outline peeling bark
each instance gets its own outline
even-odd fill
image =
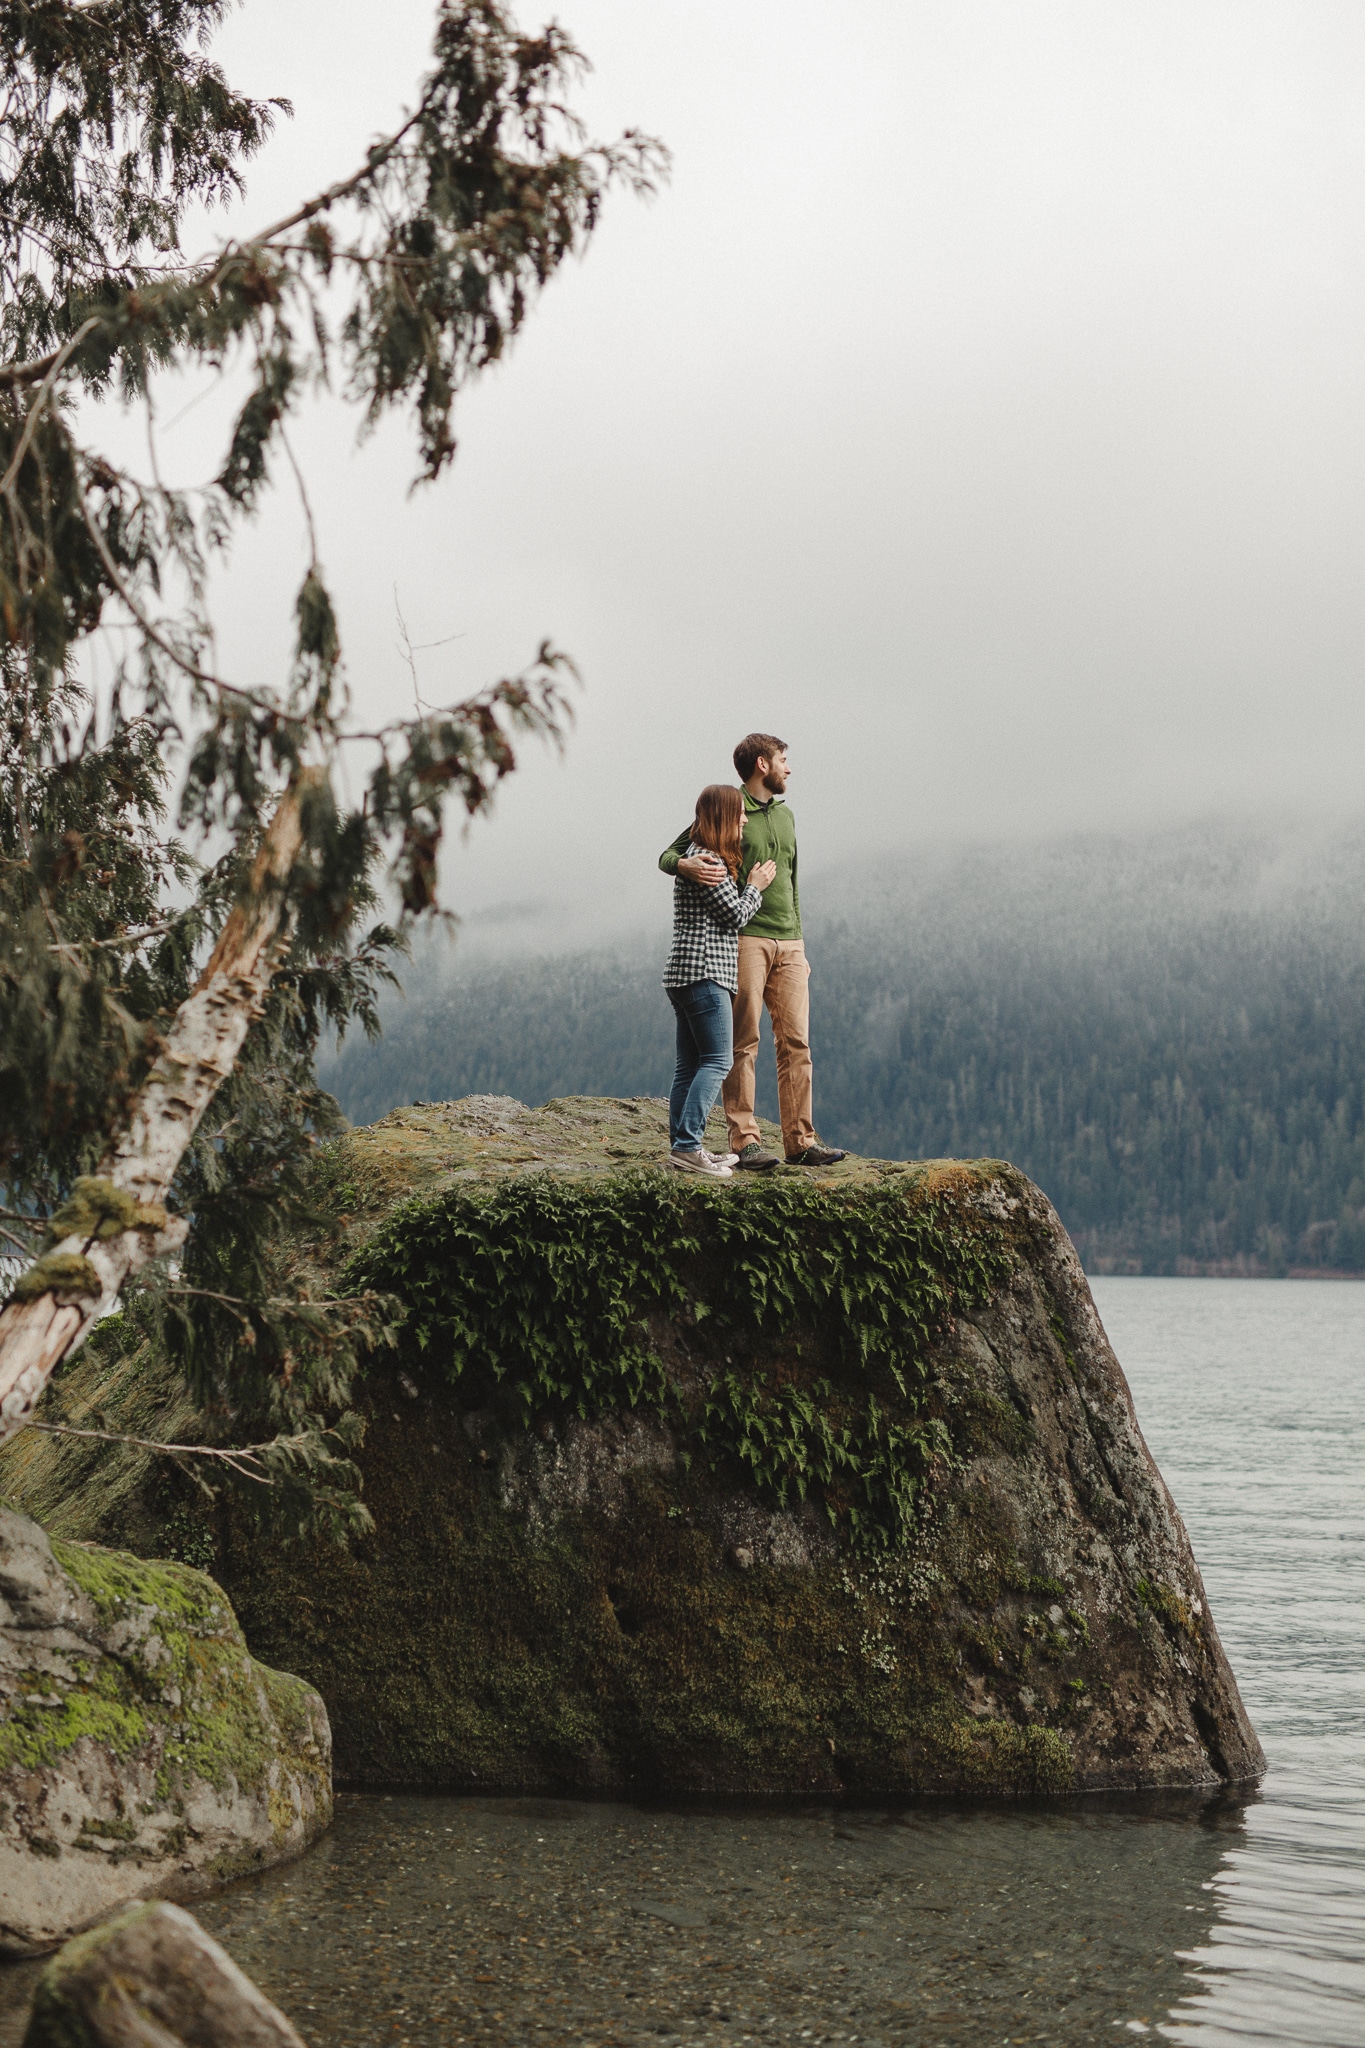
[[[302,804],[306,791],[323,779],[322,769],[303,770],[283,796],[255,860],[248,899],[233,909],[195,989],[178,1010],[122,1132],[113,1141],[97,1174],[147,1207],[163,1203],[191,1138],[219,1088],[232,1072],[251,1025],[262,1012],[273,975],[286,908],[284,886],[302,845]],[[53,1372],[78,1348],[96,1321],[113,1309],[126,1282],[152,1259],[177,1248],[188,1234],[187,1220],[173,1217],[160,1230],[130,1229],[107,1239],[72,1235],[52,1247],[52,1253],[85,1258],[99,1279],[98,1295],[58,1289],[0,1310],[0,1443],[27,1425]]]

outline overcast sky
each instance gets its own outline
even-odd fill
[[[458,462],[438,488],[407,498],[411,444],[394,428],[358,455],[341,409],[324,407],[296,436],[319,506],[322,557],[342,600],[352,688],[367,718],[411,702],[394,630],[394,587],[418,641],[460,636],[422,658],[424,696],[461,694],[522,665],[546,634],[575,655],[587,685],[565,762],[534,756],[446,872],[452,900],[475,911],[536,901],[634,917],[657,889],[652,861],[750,725],[790,739],[804,869],[918,840],[1151,824],[1214,815],[1359,810],[1365,721],[1365,9],[1328,0],[754,0],[570,0],[557,11],[596,66],[579,103],[599,134],[637,124],[669,143],[674,177],[653,206],[617,195],[587,256],[553,282],[508,361],[462,402]],[[422,0],[247,0],[216,46],[234,83],[297,108],[253,171],[241,223],[265,221],[347,169],[412,96],[432,24]],[[239,554],[223,612],[229,673],[278,680],[304,539],[285,487]],[[179,473],[212,472],[220,427],[209,399],[165,436]]]

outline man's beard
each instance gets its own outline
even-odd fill
[[[763,779],[763,787],[774,795],[784,793],[787,780],[786,775],[770,769]]]

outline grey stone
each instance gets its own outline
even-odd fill
[[[679,1928],[696,1929],[708,1926],[710,1922],[706,1913],[669,1904],[646,1901],[638,1901],[635,1909],[638,1914],[659,1919],[666,1924]]]
[[[0,1509],[0,1956],[40,1954],[134,1898],[201,1895],[234,1877],[300,1853],[331,1817],[331,1739],[326,1710],[313,1688],[253,1661],[224,1592],[200,1572],[89,1545],[51,1541],[37,1522]]]
[[[187,1912],[172,1904],[137,1905],[66,1944],[40,1978],[22,2048],[303,2048],[302,2039],[290,2023]]]
[[[873,1553],[823,1500],[784,1498],[701,1450],[696,1428],[718,1373],[759,1374],[774,1340],[804,1381],[854,1385],[834,1315],[766,1327],[756,1343],[713,1314],[705,1272],[695,1301],[661,1299],[641,1314],[642,1336],[668,1383],[667,1401],[593,1400],[587,1413],[540,1411],[525,1425],[499,1401],[473,1410],[433,1356],[412,1348],[372,1378],[373,1419],[360,1460],[376,1531],[361,1555],[321,1546],[284,1552],[227,1521],[219,1567],[261,1655],[296,1664],[326,1692],[348,1777],[521,1792],[900,1795],[1210,1788],[1253,1779],[1265,1764],[1218,1639],[1187,1533],[1150,1453],[1073,1247],[1043,1193],[1001,1161],[892,1163],[848,1157],[819,1180],[830,1202],[893,1198],[964,1248],[984,1217],[998,1254],[989,1288],[971,1289],[952,1316],[930,1313],[901,1399],[883,1384],[889,1418],[941,1424],[952,1454],[918,1460],[915,1520],[896,1549]],[[664,1107],[612,1098],[558,1099],[538,1109],[475,1098],[397,1112],[342,1142],[360,1197],[351,1227],[358,1242],[406,1199],[440,1193],[465,1171],[490,1188],[522,1173],[608,1173],[657,1167],[668,1146]],[[110,1534],[154,1548],[158,1522],[151,1492],[53,1438],[0,1453],[0,1485],[79,1535]],[[68,1399],[108,1399],[76,1362]],[[773,1215],[798,1257],[808,1221]],[[753,1189],[719,1191],[717,1201],[768,1200]],[[421,1399],[404,1401],[396,1370],[409,1373]]]

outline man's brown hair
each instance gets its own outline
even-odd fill
[[[759,757],[767,758],[771,764],[774,755],[787,752],[787,742],[771,734],[755,732],[745,736],[735,748],[733,758],[736,771],[742,782],[747,782],[755,771]]]
[[[732,878],[736,877],[741,862],[744,811],[741,791],[729,785],[708,785],[699,795],[691,837],[693,843],[718,855],[724,862]]]

